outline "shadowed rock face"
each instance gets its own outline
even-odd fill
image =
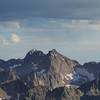
[[[61,87],[57,88],[52,91],[49,91],[47,94],[47,98],[46,96],[47,100],[100,100],[100,78],[98,78],[90,82],[88,82],[84,84],[78,88],[77,89],[72,87],[66,88],[68,87]]]
[[[87,72],[94,73],[95,77],[96,77],[100,76],[100,62],[96,63],[98,62],[87,62],[89,63],[85,63],[82,67],[83,67],[89,71]]]
[[[80,100],[81,95],[82,95],[81,91],[77,90],[79,89],[70,88],[72,87],[68,88],[64,87],[61,87],[57,88],[52,91],[50,91],[47,93],[46,100]]]

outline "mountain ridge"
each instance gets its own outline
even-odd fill
[[[11,83],[17,81],[15,80],[19,80],[30,89],[31,88],[35,91],[39,91],[35,87],[43,89],[40,91],[44,91],[47,92],[48,90],[52,91],[57,88],[61,87],[65,87],[69,88],[71,87],[76,89],[82,85],[88,82],[91,82],[97,78],[95,77],[99,77],[100,74],[99,69],[98,71],[100,63],[90,62],[82,65],[77,61],[64,56],[54,49],[50,51],[46,54],[39,50],[35,50],[33,49],[29,51],[23,59],[11,59],[7,61],[0,60],[0,84],[1,86],[5,84],[11,84]],[[11,85],[11,87],[15,87],[12,85]],[[19,85],[17,82],[16,85],[17,83],[19,87]],[[75,92],[74,89],[73,92]],[[39,96],[41,94],[40,92]],[[45,87],[47,88],[42,88]],[[98,68],[96,69],[94,68]]]
[[[64,78],[68,80],[69,78],[69,80],[73,78],[75,75],[75,77],[79,76],[79,75],[83,77],[84,77],[86,73],[89,79],[90,78],[89,80],[93,80],[94,79],[94,75],[93,75],[90,73],[94,72],[89,69],[89,71],[85,70],[88,69],[87,65],[92,63],[88,63],[83,65],[79,64],[79,62],[75,60],[72,60],[64,56],[54,49],[53,49],[46,54],[45,54],[40,50],[35,50],[33,49],[29,51],[23,59],[11,59],[6,61],[0,60],[0,65],[1,71],[4,70],[10,71],[10,70],[14,69],[19,76],[23,76],[23,74],[27,74],[33,72],[39,72],[43,73],[46,72],[51,71],[52,74],[53,74],[52,72],[57,71],[54,73],[58,73],[60,76],[60,77]],[[61,72],[65,75],[59,74],[59,71],[61,74]],[[27,70],[27,73],[24,71]],[[84,72],[85,73],[80,73],[80,72]],[[91,77],[88,76],[90,75]],[[66,74],[67,72],[67,76]],[[78,72],[78,76],[77,74]],[[96,74],[98,73],[94,73]],[[73,81],[72,83],[74,83]],[[80,75],[81,74],[83,75]],[[96,76],[98,75],[95,75]]]

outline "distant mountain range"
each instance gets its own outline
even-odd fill
[[[1,90],[7,95],[4,95],[4,98],[10,98],[10,100],[15,100],[16,98],[19,100],[100,100],[99,95],[99,88],[100,67],[100,63],[92,62],[86,63],[82,65],[77,61],[75,60],[70,59],[64,56],[58,52],[54,49],[45,54],[39,50],[31,50],[26,54],[25,58],[21,59],[11,59],[7,61],[1,60],[0,61],[0,84]],[[0,94],[2,93],[0,90]],[[97,98],[95,99],[92,98]],[[74,98],[73,96],[74,94]]]

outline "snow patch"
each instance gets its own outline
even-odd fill
[[[37,69],[38,71],[38,67],[32,67],[32,69],[36,71]]]
[[[70,74],[66,74],[65,77],[66,80],[72,80],[73,78],[73,73],[68,73]]]
[[[42,69],[40,72],[42,75],[45,71],[45,69]]]
[[[33,67],[31,68],[36,71],[38,68],[37,66],[39,65],[33,62],[32,63]]]
[[[21,64],[16,64],[12,66],[9,67],[11,68],[15,68],[23,65]]]
[[[71,73],[66,75],[68,76],[66,77],[69,77],[72,81],[73,78],[73,74]]]
[[[32,49],[29,53],[31,56],[36,50],[36,49]]]
[[[69,84],[65,85],[65,87],[70,88],[71,86],[72,85]]]
[[[32,65],[35,67],[39,65],[37,64],[33,62],[32,61]]]

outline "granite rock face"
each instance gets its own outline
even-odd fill
[[[32,68],[32,72],[29,72],[31,73],[27,76],[26,74],[25,80],[27,84],[31,83],[34,86],[42,86],[47,87],[52,90],[53,89],[57,87],[64,86],[68,84],[69,84],[70,80],[72,80],[72,76],[71,76],[74,71],[74,67],[79,64],[78,63],[78,62],[65,57],[59,53],[55,50],[53,49],[51,52],[50,50],[48,54],[43,54],[42,52],[38,51],[32,52],[34,51],[30,51],[28,54],[29,57],[32,56],[36,55],[34,53],[38,52],[38,54],[36,54],[40,57],[36,58],[37,59],[39,60],[35,60],[35,63],[34,60],[31,61],[33,65],[34,66],[30,65]],[[40,59],[41,58],[43,59]],[[34,81],[31,81],[32,80]]]
[[[79,100],[82,96],[80,95],[84,94],[84,91],[81,90],[80,87],[88,82],[91,82],[100,76],[100,74],[99,67],[100,63],[92,62],[86,63],[82,65],[80,64],[76,61],[68,58],[61,54],[57,51],[54,49],[45,54],[39,50],[30,50],[23,59],[11,59],[7,61],[1,60],[0,61],[0,85],[2,88],[2,85],[6,92],[10,92],[11,91],[6,91],[7,90],[6,87],[7,84],[12,84],[10,85],[8,86],[13,87],[14,87],[14,84],[11,83],[15,82],[19,87],[20,81],[23,83],[20,83],[28,89],[29,90],[25,90],[25,97],[32,98],[29,100],[44,100],[44,99],[51,100],[50,98],[55,98],[54,100],[58,100],[58,99],[55,92],[53,91],[62,91],[64,94],[64,91],[66,95],[63,95],[67,98],[65,99],[62,95],[58,98],[61,98],[61,100]],[[29,95],[29,91],[32,91],[31,96]],[[77,99],[74,99],[73,94],[75,95]],[[42,94],[42,98],[40,99],[40,97]],[[16,95],[18,94],[16,91]],[[62,94],[61,92],[58,93]],[[71,97],[73,98],[68,98]],[[80,88],[78,88],[79,86]],[[82,99],[84,99],[83,97]],[[19,89],[20,91],[20,88]]]

